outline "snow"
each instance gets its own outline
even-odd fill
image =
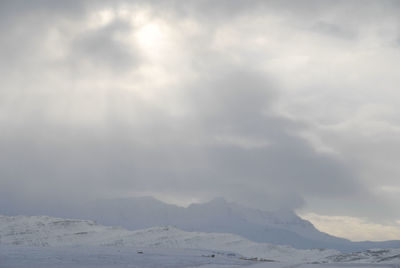
[[[94,206],[87,215],[89,219],[94,219],[102,224],[122,226],[130,230],[134,230],[158,226],[171,225],[187,231],[212,232],[226,232],[233,233],[254,241],[292,246],[301,249],[326,247],[337,248],[346,245],[349,241],[320,232],[308,221],[302,219],[290,210],[265,211],[249,208],[232,202],[228,202],[222,198],[217,198],[206,203],[198,204],[193,204],[186,208],[167,204],[150,197],[138,197],[140,198],[98,200]]]
[[[357,263],[387,263],[400,264],[400,249],[371,249],[365,251],[334,255],[326,258],[332,262],[340,262],[344,263],[348,262]]]
[[[118,268],[122,267],[139,268],[187,268],[191,267],[206,268],[238,268],[242,267],[257,268],[362,268],[377,268],[400,267],[395,265],[371,264],[312,264],[277,262],[258,262],[246,261],[224,255],[217,255],[213,258],[207,257],[207,252],[199,250],[177,249],[149,249],[143,250],[144,254],[137,254],[136,249],[128,247],[103,247],[87,246],[45,247],[3,246],[0,246],[0,268],[71,268],[69,267],[86,268],[97,267],[102,268]]]
[[[133,231],[117,227],[110,227],[99,225],[92,221],[57,218],[42,216],[17,216],[13,217],[0,215],[0,268],[5,267],[118,267],[193,267],[212,268],[251,266],[251,268],[270,267],[332,268],[337,267],[399,267],[400,259],[400,249],[367,251],[349,254],[341,254],[334,250],[301,250],[292,248],[288,246],[281,246],[264,243],[257,243],[234,234],[222,233],[187,232],[173,227],[156,227]]]
[[[144,268],[157,267],[175,268],[184,267],[196,267],[209,264],[229,266],[238,265],[240,266],[249,264],[249,262],[223,255],[218,255],[213,258],[208,257],[209,252],[199,250],[177,249],[144,249],[142,254],[138,254],[138,249],[127,247],[110,247],[82,246],[46,247],[0,246],[0,267],[5,267],[9,268],[16,267],[41,267],[45,268],[50,267],[136,267]]]
[[[164,203],[152,197],[137,197],[133,198],[111,199],[103,199],[85,203],[71,209],[49,212],[54,216],[65,218],[76,218],[93,220],[100,224],[110,226],[120,226],[130,230],[137,230],[159,226],[174,226],[182,230],[191,232],[228,233],[236,234],[254,242],[263,243],[269,243],[277,245],[287,245],[299,249],[331,248],[344,252],[360,251],[372,248],[400,248],[400,241],[365,242],[354,242],[341,238],[335,237],[319,231],[309,222],[299,217],[292,210],[264,211],[243,206],[237,203],[229,202],[222,198],[217,198],[209,202],[198,204],[193,204],[188,207],[182,207]],[[34,214],[35,210],[28,212]]]
[[[135,231],[130,231],[122,228],[110,227],[99,225],[92,221],[79,220],[55,218],[44,216],[33,216],[29,217],[23,216],[10,217],[6,216],[0,216],[0,244],[7,245],[40,246],[69,246],[76,245],[122,247],[147,248],[173,248],[196,249],[205,249],[217,251],[232,252],[248,257],[255,257],[275,260],[296,261],[304,262],[313,261],[318,261],[330,255],[338,254],[338,252],[333,250],[299,250],[286,246],[280,246],[264,243],[257,243],[246,239],[237,235],[224,233],[212,233],[190,232],[185,231],[172,227],[155,227],[147,229]]]

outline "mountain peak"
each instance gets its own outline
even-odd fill
[[[92,220],[105,225],[119,226],[134,230],[143,229],[156,226],[173,226],[187,231],[220,232],[237,234],[257,242],[266,242],[275,244],[288,245],[298,248],[328,248],[345,249],[357,246],[344,239],[334,237],[319,231],[308,221],[302,219],[293,211],[289,209],[280,209],[276,211],[265,211],[244,206],[227,200],[222,197],[215,198],[205,203],[191,204],[188,208],[168,204],[151,197],[134,197],[119,199],[105,199],[99,200],[89,209],[83,212],[84,218]],[[65,217],[79,218],[80,216],[70,214]]]

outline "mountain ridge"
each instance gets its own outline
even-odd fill
[[[363,264],[397,264],[400,259],[400,249],[378,249],[342,254],[335,250],[323,249],[303,250],[285,246],[254,242],[234,234],[221,233],[188,232],[169,226],[155,227],[133,231],[117,227],[99,225],[92,221],[75,219],[58,218],[46,216],[8,216],[0,215],[0,251],[15,249],[19,252],[32,252],[28,249],[34,249],[36,254],[51,249],[73,251],[83,251],[105,252],[108,258],[113,252],[122,250],[142,254],[158,250],[165,253],[168,249],[195,250],[194,254],[204,257],[209,257],[213,254],[232,259],[255,260],[289,263],[329,263],[334,264],[339,263],[348,264],[352,263]]]
[[[136,230],[150,228],[156,226],[174,226],[182,230],[192,232],[192,231],[212,233],[230,233],[238,235],[255,242],[279,245],[287,245],[299,249],[328,248],[346,252],[362,251],[373,248],[400,248],[400,241],[396,240],[377,242],[366,241],[360,242],[353,242],[347,239],[336,237],[320,231],[310,222],[301,218],[292,211],[287,209],[282,209],[275,211],[265,211],[258,209],[249,208],[233,202],[229,202],[222,198],[217,198],[205,203],[192,204],[187,207],[182,207],[165,203],[153,197],[132,197],[134,198],[100,199],[93,202],[84,204],[79,208],[67,212],[63,211],[47,215],[64,218],[75,218],[91,220],[103,225],[112,226],[119,226],[131,230]]]
[[[278,261],[320,261],[339,252],[332,250],[300,250],[289,247],[253,242],[237,235],[226,233],[215,233],[187,232],[171,226],[155,227],[133,231],[117,227],[111,227],[99,225],[92,221],[85,220],[57,218],[45,216],[6,216],[0,215],[0,246],[18,246],[39,248],[44,247],[74,247],[78,246],[127,247],[138,249],[170,248],[207,250],[208,251],[216,251],[222,254],[232,254],[238,258],[242,256],[249,257],[267,258]]]
[[[395,240],[391,241],[375,242],[366,241],[362,242],[353,242],[347,239],[336,237],[320,231],[310,222],[301,218],[293,211],[286,209],[282,209],[275,211],[266,211],[246,207],[236,203],[226,201],[223,197],[215,198],[208,202],[191,204],[187,207],[182,207],[165,203],[153,197],[134,197],[136,198],[112,199],[98,200],[88,214],[89,218],[106,225],[114,225],[133,230],[166,225],[174,226],[186,231],[216,232],[231,233],[239,235],[256,242],[270,243],[280,245],[288,245],[300,249],[323,248],[331,248],[346,252],[366,250],[372,248],[400,248],[400,241]]]

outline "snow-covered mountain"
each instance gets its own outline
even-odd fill
[[[31,247],[90,246],[127,247],[144,249],[149,248],[161,248],[198,249],[229,253],[234,256],[255,257],[277,261],[294,262],[304,262],[323,261],[326,257],[339,253],[333,250],[300,250],[285,246],[280,246],[263,243],[257,243],[233,234],[215,233],[188,232],[172,227],[156,227],[135,231],[130,231],[125,229],[98,225],[91,221],[66,219],[43,216],[18,216],[14,217],[0,216],[0,246],[27,246]]]
[[[290,210],[264,211],[245,207],[232,202],[228,202],[222,198],[218,198],[206,203],[198,204],[193,204],[187,207],[182,207],[164,203],[152,197],[139,197],[124,199],[108,199],[98,200],[92,203],[87,203],[76,209],[62,210],[56,213],[47,213],[42,211],[39,213],[65,218],[77,218],[91,220],[107,226],[119,226],[129,230],[136,230],[160,226],[174,226],[182,230],[188,231],[230,233],[242,236],[254,242],[269,243],[277,245],[287,245],[299,249],[328,248],[335,249],[345,252],[361,251],[373,248],[400,248],[400,241],[370,242],[352,242],[346,239],[335,237],[319,231],[310,222],[303,219]],[[31,210],[32,215],[39,214]]]
[[[171,225],[187,231],[220,232],[237,234],[257,242],[264,242],[283,245],[289,245],[299,249],[316,248],[337,248],[331,244],[345,243],[347,240],[334,237],[319,231],[309,222],[300,218],[290,210],[283,210],[272,212],[268,212],[244,207],[232,202],[228,202],[222,198],[218,198],[204,204],[193,204],[186,208],[167,204],[150,197],[142,198],[103,200],[98,201],[95,206],[88,214],[90,218],[102,224],[120,226],[133,230],[156,226]]]
[[[364,251],[360,252],[356,252],[341,254],[330,256],[327,259],[332,262],[339,263],[387,263],[400,264],[400,249],[371,249]]]
[[[237,264],[242,260],[258,260],[297,264],[296,268],[306,263],[334,263],[335,265],[329,267],[343,267],[336,264],[359,264],[396,265],[400,263],[400,249],[378,249],[352,253],[342,254],[334,250],[301,250],[286,246],[280,246],[264,243],[253,242],[237,235],[224,233],[187,232],[173,227],[155,227],[147,229],[132,231],[117,227],[108,227],[99,225],[92,221],[71,219],[55,218],[44,216],[17,216],[13,217],[0,215],[0,252],[8,252],[13,255],[4,255],[10,263],[27,264],[23,261],[30,258],[42,264],[49,258],[71,262],[71,255],[83,262],[91,262],[102,263],[115,262],[118,256],[126,257],[135,253],[150,253],[147,258],[142,260],[134,257],[129,257],[130,261],[138,261],[146,263],[150,261],[156,262],[159,268],[161,260],[156,258],[171,256],[167,259],[185,258],[189,264],[195,262],[198,257],[209,257],[211,253],[222,257],[218,261],[225,263],[231,262]],[[2,261],[2,254],[0,254],[0,268]],[[288,267],[280,265],[272,267]],[[60,255],[60,251],[67,252]]]
[[[319,231],[310,222],[303,219],[290,210],[281,210],[271,212],[248,208],[232,202],[228,202],[222,198],[218,198],[204,204],[193,204],[186,208],[164,203],[151,197],[142,197],[138,198],[99,200],[85,213],[88,218],[105,225],[120,226],[132,230],[169,225],[188,231],[213,232],[234,233],[256,242],[262,242],[283,245],[289,245],[299,249],[330,248],[348,252],[365,250],[372,248],[400,248],[400,241],[374,242],[352,242],[346,239],[335,237]]]

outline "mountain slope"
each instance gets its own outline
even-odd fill
[[[220,232],[237,234],[253,241],[292,246],[299,249],[322,248],[332,248],[347,251],[364,249],[362,244],[353,244],[348,240],[335,237],[319,231],[308,221],[302,219],[293,212],[288,210],[269,212],[247,208],[234,203],[228,202],[220,197],[204,204],[193,204],[186,208],[167,204],[150,197],[140,198],[99,200],[87,214],[89,218],[103,224],[118,226],[133,230],[141,229],[156,226],[171,225],[187,231]]]
[[[347,264],[398,264],[400,260],[400,249],[379,249],[343,254],[333,250],[300,250],[285,246],[280,246],[263,243],[256,243],[239,236],[231,234],[217,233],[186,232],[173,227],[156,227],[142,230],[132,231],[120,228],[102,226],[91,221],[70,219],[55,218],[44,216],[19,216],[13,217],[0,215],[0,252],[10,252],[15,256],[26,253],[33,254],[33,259],[42,258],[42,252],[49,252],[46,258],[63,258],[70,261],[69,253],[76,257],[83,258],[83,262],[89,258],[93,258],[88,261],[104,261],[113,262],[117,256],[131,255],[138,250],[149,253],[147,262],[152,258],[159,258],[163,256],[172,255],[168,258],[188,258],[187,262],[192,263],[194,258],[211,256],[203,254],[216,254],[221,257],[218,261],[236,263],[243,256],[249,259],[253,257],[258,259],[271,260],[287,263],[297,263],[296,268],[302,263],[334,263],[333,267],[340,263]],[[68,251],[60,257],[59,251]],[[77,254],[78,251],[86,254]],[[16,260],[10,259],[13,264]],[[23,259],[28,258],[24,254]],[[89,256],[87,251],[92,252]],[[51,255],[56,253],[56,257]]]
[[[400,241],[368,242],[352,242],[346,239],[335,237],[319,231],[308,221],[301,219],[291,210],[282,210],[270,212],[247,208],[238,204],[225,201],[222,197],[203,204],[193,204],[186,208],[164,203],[151,197],[140,197],[140,198],[97,200],[96,202],[83,204],[80,208],[73,209],[68,212],[64,210],[49,215],[66,218],[82,218],[95,221],[101,224],[109,226],[120,226],[130,230],[136,230],[159,226],[173,226],[186,231],[211,232],[230,233],[239,235],[255,242],[268,243],[279,245],[288,245],[300,249],[325,248],[336,249],[345,252],[361,251],[373,248],[400,248]]]
[[[62,246],[96,246],[144,248],[170,248],[211,250],[221,252],[231,252],[248,257],[255,257],[282,261],[303,262],[320,261],[331,255],[337,254],[337,252],[332,250],[299,250],[289,247],[253,242],[233,234],[213,233],[187,232],[171,227],[157,227],[135,231],[131,231],[120,228],[109,227],[98,225],[91,221],[78,220],[55,218],[44,216],[20,216],[14,217],[0,216],[0,245],[47,247]]]

